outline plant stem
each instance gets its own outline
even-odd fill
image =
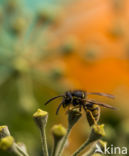
[[[15,145],[14,143],[12,150],[11,150],[13,154],[14,152],[14,155],[19,156],[23,156],[18,150]]]
[[[53,150],[51,156],[55,156],[57,147],[59,142],[55,140],[54,141],[54,145]]]
[[[91,132],[87,140],[88,141],[86,141],[74,152],[72,156],[77,156],[79,154],[81,154],[79,153],[83,150],[90,144],[97,141],[98,140],[103,136],[105,136],[104,125],[103,124],[101,125],[93,125],[91,131]]]
[[[73,154],[72,156],[78,156],[76,155],[80,154],[80,152],[88,146],[91,142],[89,140],[89,139],[81,145]]]
[[[45,127],[41,127],[40,132],[41,132],[41,136],[42,146],[43,154],[44,156],[48,156],[48,152],[47,143],[46,136]]]
[[[29,156],[29,154],[21,149],[15,142],[15,147],[17,151],[22,155],[20,156]]]
[[[92,156],[95,152],[95,148],[96,150],[95,145],[94,143],[93,145],[90,149],[90,150],[83,154],[82,156]]]
[[[63,152],[65,145],[66,142],[71,131],[72,127],[70,126],[68,126],[67,132],[63,139],[61,143],[58,151],[57,156],[61,156]]]

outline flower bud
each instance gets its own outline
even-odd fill
[[[54,125],[52,128],[52,133],[55,139],[60,140],[66,135],[66,129],[60,124],[58,125]]]
[[[10,136],[10,132],[9,131],[8,126],[4,125],[5,126],[0,126],[0,139],[6,137],[6,136]]]
[[[11,136],[7,136],[3,138],[0,140],[0,149],[5,150],[11,149],[14,143],[14,138]]]
[[[97,141],[99,139],[104,136],[105,136],[104,125],[103,124],[101,125],[93,125],[89,138],[89,142]]]
[[[45,129],[48,117],[48,112],[44,111],[40,109],[38,109],[33,115],[33,117],[36,123],[39,128],[41,134],[41,138],[42,144],[43,154],[46,156],[48,156],[48,150],[47,145],[46,134]]]
[[[69,126],[72,127],[73,127],[74,124],[79,120],[82,115],[80,111],[78,109],[74,108],[73,108],[69,110],[68,113],[68,118]]]
[[[33,117],[38,127],[42,129],[42,127],[45,127],[47,122],[48,116],[48,112],[44,111],[40,109],[38,109],[33,115]]]

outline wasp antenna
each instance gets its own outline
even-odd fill
[[[98,92],[90,92],[86,94],[91,95],[96,95],[103,96],[113,99],[116,97],[111,94],[104,93]]]
[[[64,95],[61,95],[54,97],[48,100],[44,105],[46,105],[50,102],[57,98],[62,97],[64,97]]]

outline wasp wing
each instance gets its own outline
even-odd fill
[[[98,102],[94,100],[88,100],[86,101],[92,104],[96,104],[100,106],[114,110],[119,110],[117,108],[107,104],[100,102]]]
[[[112,99],[116,98],[111,94],[104,93],[98,92],[90,92],[86,94],[91,95],[95,95],[104,96]]]

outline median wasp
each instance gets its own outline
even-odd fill
[[[113,99],[114,99],[114,96],[110,94],[103,93],[97,92],[89,92],[81,90],[69,90],[71,91],[66,91],[64,95],[60,95],[52,98],[48,100],[45,104],[46,105],[50,102],[56,99],[61,97],[62,98],[62,102],[59,105],[56,111],[56,114],[58,114],[59,110],[61,107],[62,105],[64,109],[65,108],[71,105],[75,108],[75,107],[80,109],[79,110],[80,112],[82,108],[84,109],[87,115],[87,118],[90,125],[92,125],[98,122],[100,114],[100,107],[98,106],[106,107],[104,108],[109,108],[115,110],[116,110],[116,108],[107,104],[95,101],[96,100],[91,100],[87,98],[89,94],[90,95],[94,95],[103,96]]]

